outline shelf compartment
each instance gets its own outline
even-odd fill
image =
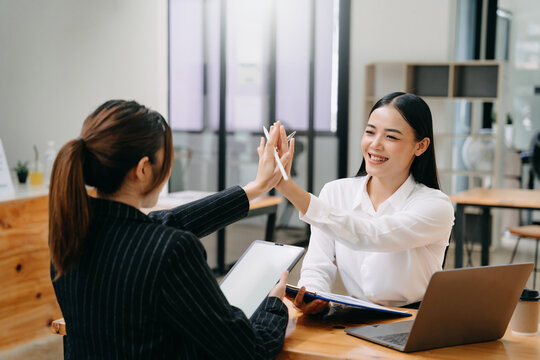
[[[450,69],[449,65],[410,65],[407,70],[408,74],[407,88],[407,92],[413,93],[419,96],[440,97],[449,97],[449,81]]]
[[[366,88],[366,94],[373,97],[376,101],[388,94],[398,91],[404,91],[406,80],[406,66],[401,63],[378,63],[367,70],[367,82],[370,83]]]
[[[497,64],[491,65],[486,64],[482,65],[455,65],[454,90],[453,97],[475,98],[485,98],[493,100],[498,97],[499,66]]]

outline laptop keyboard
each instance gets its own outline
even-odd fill
[[[375,338],[384,342],[394,344],[392,345],[404,346],[406,342],[409,335],[409,332],[405,332],[403,333],[399,333],[381,336],[375,337]]]

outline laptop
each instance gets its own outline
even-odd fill
[[[239,308],[243,311],[248,318],[254,313],[280,278],[283,271],[292,269],[302,256],[305,250],[302,247],[258,240],[254,240],[240,258],[222,280],[219,286],[230,304]]]
[[[464,268],[434,272],[432,276],[415,320],[350,328],[344,330],[348,334],[404,352],[410,352],[435,348],[496,340],[503,336],[521,294],[533,267],[533,263],[517,264]]]

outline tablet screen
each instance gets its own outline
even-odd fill
[[[266,297],[275,284],[278,282],[284,270],[291,270],[303,254],[305,248],[295,246],[255,240],[244,253],[220,283],[220,287],[230,304],[243,310],[248,318],[252,315]]]

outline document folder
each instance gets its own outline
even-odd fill
[[[396,315],[407,316],[412,316],[411,312],[397,310],[382,306],[371,302],[365,301],[348,296],[322,292],[316,292],[306,291],[304,297],[304,301],[308,302],[315,299],[319,299],[348,306],[369,310],[377,311]],[[296,296],[300,288],[287,284],[286,292],[292,295]]]

